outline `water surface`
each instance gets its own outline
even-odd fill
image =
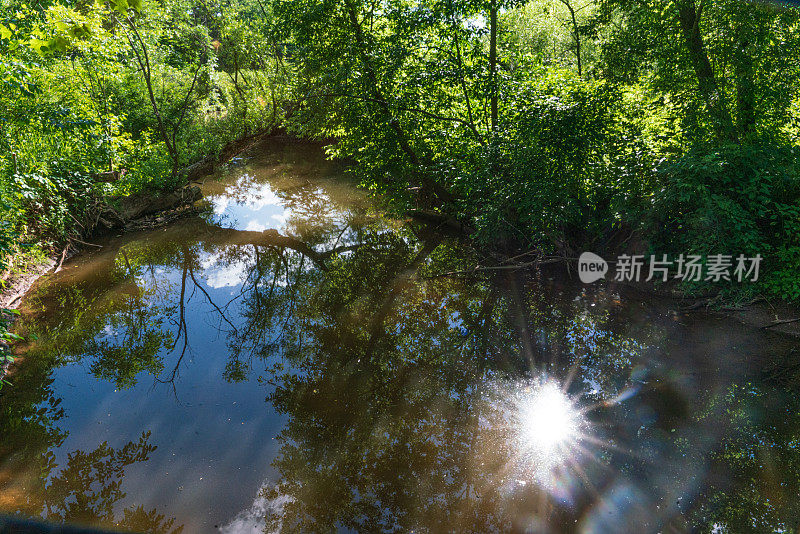
[[[653,300],[606,285],[583,286],[555,273],[504,271],[463,274],[482,259],[480,252],[426,227],[387,218],[311,145],[274,139],[255,148],[203,185],[205,212],[164,228],[97,241],[103,247],[69,261],[62,272],[42,280],[24,303],[22,329],[38,338],[24,347],[0,400],[0,511],[110,528],[157,532],[356,531],[593,532],[660,531],[773,532],[796,530],[800,509],[800,431],[797,342],[787,338],[710,317],[681,315],[675,303]]]

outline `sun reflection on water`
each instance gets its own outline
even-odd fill
[[[527,384],[518,388],[512,396],[511,411],[512,434],[514,438],[518,468],[525,474],[531,475],[540,486],[547,487],[554,485],[567,468],[575,465],[581,453],[581,442],[587,437],[588,423],[576,404],[556,381],[544,379],[536,383]]]
[[[520,407],[520,414],[521,434],[524,446],[537,453],[549,456],[558,455],[561,450],[576,438],[578,426],[578,414],[571,404],[566,396],[554,382],[548,382],[535,389],[527,398],[523,398]]]

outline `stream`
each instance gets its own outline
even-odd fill
[[[40,279],[22,303],[19,331],[32,340],[16,348],[18,358],[0,395],[0,512],[55,521],[146,532],[393,532],[794,532],[800,518],[800,347],[797,340],[704,314],[683,315],[675,302],[649,297],[606,283],[584,285],[559,272],[501,271],[466,274],[481,258],[468,244],[420,225],[387,217],[316,145],[273,138],[249,150],[202,184],[204,212],[154,230],[109,237],[64,264],[63,271]]]

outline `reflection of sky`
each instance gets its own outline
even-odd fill
[[[235,287],[243,284],[249,271],[253,265],[252,259],[249,255],[243,259],[238,259],[234,261],[227,261],[222,258],[223,254],[221,253],[208,253],[202,256],[200,260],[200,264],[203,270],[202,276],[205,280],[207,285],[211,288]]]
[[[214,214],[222,218],[225,226],[248,231],[262,231],[268,229],[276,229],[284,234],[289,220],[294,216],[302,220],[303,215],[295,213],[287,205],[286,201],[280,197],[269,183],[259,183],[252,176],[245,174],[230,188],[221,194],[208,196],[207,200],[211,203]],[[304,195],[313,195],[313,199],[308,199],[329,207],[332,203],[324,191],[319,188],[310,193],[304,191]]]
[[[239,229],[251,231],[261,231],[271,228],[281,230],[285,228],[287,219],[290,213],[284,206],[284,202],[273,190],[269,183],[257,183],[252,176],[244,175],[236,183],[231,190],[219,195],[208,196],[207,200],[211,202],[215,215],[223,216],[229,226]]]
[[[271,478],[270,462],[276,453],[278,445],[273,439],[283,426],[283,420],[264,399],[268,392],[255,379],[233,384],[222,379],[230,350],[217,313],[201,291],[193,291],[190,280],[185,303],[189,342],[187,352],[180,366],[175,385],[158,383],[144,372],[137,374],[138,383],[130,389],[117,390],[112,382],[95,379],[89,371],[90,361],[58,368],[53,374],[55,390],[68,417],[62,426],[70,432],[62,447],[55,451],[58,464],[64,466],[67,453],[78,449],[89,452],[106,440],[111,447],[118,448],[138,439],[142,432],[151,431],[150,443],[158,447],[146,462],[135,463],[127,468],[122,486],[127,495],[116,509],[121,515],[121,508],[142,505],[148,510],[156,508],[167,516],[178,516],[178,523],[186,523],[185,532],[209,532],[229,522],[227,532],[250,532],[254,524],[245,511],[264,480]],[[201,260],[204,270],[196,273],[197,279],[218,306],[230,301],[230,291],[224,289],[236,281],[242,262],[220,269],[219,265],[224,263],[219,256],[208,254]],[[154,320],[163,314],[163,303],[177,303],[181,277],[180,268],[154,268],[153,276],[145,275],[138,278],[139,287],[160,287],[145,303],[151,310],[149,319]],[[161,375],[168,378],[183,346],[180,339],[175,349],[164,354],[165,371]],[[240,329],[244,321],[238,313],[239,301],[233,301],[227,315]],[[111,341],[123,334],[107,325],[99,335]],[[256,372],[268,364],[255,361],[253,365]]]
[[[138,384],[126,390],[117,390],[112,382],[94,379],[87,360],[55,370],[53,387],[68,417],[60,425],[70,432],[63,445],[54,451],[59,465],[63,467],[68,453],[76,450],[91,451],[104,441],[116,449],[148,431],[153,432],[149,442],[157,447],[148,460],[128,466],[121,486],[127,495],[114,510],[120,517],[122,507],[144,506],[186,524],[185,532],[219,531],[238,534],[263,531],[265,510],[283,505],[260,497],[260,488],[275,477],[269,465],[277,452],[275,437],[283,426],[283,419],[264,401],[269,392],[256,379],[232,384],[222,379],[231,351],[224,330],[228,328],[206,296],[188,278],[185,303],[189,347],[181,363],[175,385],[159,383],[142,371],[137,376]],[[207,197],[222,226],[251,231],[274,229],[285,234],[292,212],[268,183],[259,183],[246,174],[222,194]],[[256,262],[252,247],[218,247],[211,250],[198,249],[195,278],[217,306],[224,307],[226,315],[238,329],[245,325],[240,313],[241,299],[234,299]],[[163,320],[163,329],[178,332],[176,311],[165,313],[164,305],[177,307],[181,283],[181,265],[154,265],[135,278],[137,287],[142,288],[149,321]],[[98,337],[111,344],[120,344],[126,333],[110,314]],[[181,338],[173,351],[162,351],[165,367],[162,377],[168,378],[180,355],[183,344]],[[327,196],[318,190],[311,199],[325,203]],[[270,363],[253,361],[255,373]],[[276,285],[285,286],[283,278]]]
[[[267,513],[279,515],[283,507],[290,499],[285,496],[281,496],[275,499],[270,499],[264,496],[263,492],[267,490],[270,485],[264,484],[260,489],[251,507],[241,512],[228,523],[220,528],[220,532],[224,534],[271,534],[280,532],[280,525],[276,530],[265,531],[266,525],[265,520]]]

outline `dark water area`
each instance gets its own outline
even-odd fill
[[[463,274],[480,259],[479,251],[427,228],[387,217],[314,146],[273,139],[251,150],[203,185],[205,212],[166,227],[97,241],[103,248],[77,256],[59,273],[41,280],[24,302],[20,330],[36,339],[17,349],[19,357],[0,396],[0,512],[145,532],[302,532],[313,531],[404,532],[795,532],[800,518],[800,348],[796,340],[709,316],[681,314],[677,303],[630,294],[609,284],[583,285],[557,273],[503,271]]]

